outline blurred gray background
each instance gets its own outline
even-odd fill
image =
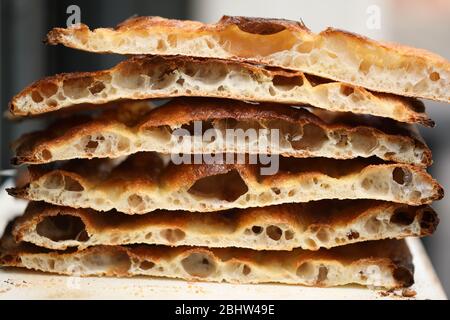
[[[3,111],[6,110],[9,99],[24,87],[37,79],[60,72],[83,71],[91,71],[111,67],[123,58],[115,55],[98,55],[80,52],[62,47],[48,47],[42,44],[42,40],[49,29],[55,26],[65,26],[68,15],[66,11],[69,5],[76,4],[81,8],[81,21],[91,27],[112,26],[133,15],[157,15],[171,18],[200,20],[206,22],[216,22],[223,14],[282,18],[296,20],[302,19],[311,30],[318,32],[327,27],[331,26],[362,34],[378,40],[386,40],[428,49],[450,60],[450,0],[283,0],[171,0],[161,1],[127,0],[70,0],[0,0],[1,63],[0,96]],[[430,101],[426,101],[429,113],[436,122],[436,129],[419,128],[433,151],[434,164],[429,170],[447,190],[450,185],[450,143],[446,143],[450,136],[450,105]],[[450,212],[450,195],[433,205],[440,215],[441,222],[435,235],[423,240],[448,296],[450,294]],[[0,123],[1,145],[1,169],[10,168],[9,162],[10,156],[9,143],[23,132],[29,131],[43,125],[44,120],[28,121],[13,124],[3,118]]]

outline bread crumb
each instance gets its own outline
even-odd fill
[[[406,288],[402,290],[402,295],[403,297],[407,297],[412,298],[410,297],[415,297],[417,293],[415,290],[407,288]]]

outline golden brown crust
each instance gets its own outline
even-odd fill
[[[164,105],[154,109],[145,106],[145,102],[119,104],[118,108],[106,111],[97,117],[75,116],[57,121],[45,130],[27,134],[18,139],[13,145],[16,155],[12,162],[14,164],[28,163],[33,164],[76,158],[114,158],[142,151],[153,151],[165,153],[178,153],[177,144],[170,145],[168,140],[177,140],[172,129],[185,127],[189,129],[193,121],[202,121],[203,130],[210,128],[223,135],[226,127],[231,129],[251,127],[258,130],[264,127],[281,131],[279,144],[290,146],[286,149],[272,147],[266,152],[285,156],[304,157],[314,157],[353,158],[359,156],[367,157],[375,155],[382,159],[424,166],[432,165],[431,152],[413,127],[385,119],[359,116],[349,113],[333,113],[313,108],[301,109],[273,104],[252,104],[226,99],[176,98]],[[300,134],[309,127],[324,134],[323,140],[317,137],[300,148],[289,139]],[[232,146],[218,146],[216,150],[210,149],[216,153],[233,152]],[[122,139],[122,146],[115,149],[110,145],[115,141]],[[249,153],[255,153],[246,143],[243,147]],[[202,153],[193,148],[189,153]],[[154,143],[149,142],[150,138],[155,139]],[[188,131],[192,140],[193,132]],[[206,145],[202,145],[203,150],[207,150]]]
[[[393,95],[369,92],[363,88],[308,76],[300,72],[283,70],[278,68],[266,68],[249,64],[213,59],[205,59],[182,57],[141,56],[129,59],[108,70],[88,73],[59,74],[38,81],[23,90],[13,98],[10,104],[11,115],[18,117],[75,108],[81,103],[102,104],[121,99],[163,98],[181,96],[198,96],[228,98],[240,100],[277,102],[287,104],[308,104],[333,111],[348,111],[362,114],[366,113],[411,123],[417,122],[427,126],[434,126],[433,121],[426,115],[424,106],[414,99],[408,99]],[[227,75],[241,76],[239,85],[227,84]],[[130,83],[121,83],[117,78],[129,78]],[[150,78],[145,85],[144,78]],[[197,80],[191,84],[190,78]]]
[[[276,282],[320,286],[331,286],[355,283],[374,286],[392,288],[412,285],[414,268],[411,255],[404,241],[386,240],[364,242],[326,250],[310,251],[298,249],[291,251],[259,251],[237,248],[172,247],[143,245],[135,246],[96,246],[80,251],[54,252],[25,243],[14,243],[9,232],[0,239],[0,265],[26,268],[69,275],[122,276],[120,277],[138,275],[164,276],[191,280],[248,283]],[[305,267],[313,268],[313,274],[304,271]],[[372,272],[368,269],[376,267]],[[215,270],[222,271],[219,275]],[[332,277],[326,276],[332,273]]]
[[[103,159],[71,161],[63,165],[35,166],[30,167],[31,183],[24,187],[8,189],[9,194],[33,200],[41,200],[57,204],[78,207],[90,207],[103,212],[114,208],[125,213],[140,214],[158,209],[198,211],[208,212],[232,208],[241,208],[270,205],[291,202],[305,202],[330,198],[345,199],[359,199],[366,198],[397,202],[413,205],[426,204],[443,197],[443,189],[435,180],[422,169],[411,165],[392,163],[387,164],[373,158],[364,159],[338,160],[322,158],[280,158],[278,170],[275,175],[262,175],[261,170],[262,165],[237,163],[236,155],[233,164],[188,164],[176,165],[170,162],[166,167],[156,154],[148,153],[137,153],[118,165],[111,160]],[[244,159],[244,163],[249,163],[249,159]]]
[[[173,20],[156,17],[136,17],[123,22],[115,29],[100,28],[92,31],[85,25],[80,25],[66,29],[56,28],[48,34],[47,41],[51,44],[60,44],[79,49],[96,52],[113,52],[125,54],[155,54],[172,55],[176,54],[216,58],[222,58],[261,63],[298,70],[324,77],[358,85],[377,91],[449,101],[448,87],[450,64],[446,59],[430,52],[401,45],[371,40],[363,36],[332,28],[327,29],[318,34],[314,34],[301,23],[284,20],[240,17],[225,17],[215,24],[204,24],[200,22]],[[350,68],[335,68],[335,61],[347,58],[354,59]],[[313,49],[319,49],[321,63],[316,63],[313,58]],[[433,86],[440,80],[439,93],[432,92],[426,85]],[[143,45],[141,38],[153,40]],[[408,81],[404,81],[405,73],[412,78]],[[174,39],[172,44],[169,35]],[[202,37],[208,41],[202,42]]]
[[[300,204],[288,204],[258,208],[228,210],[213,215],[207,214],[160,210],[144,215],[131,216],[112,211],[104,214],[90,209],[77,209],[52,205],[39,202],[31,202],[25,211],[24,215],[16,219],[11,233],[17,242],[26,241],[41,247],[62,250],[72,247],[82,249],[95,245],[120,245],[140,243],[176,246],[241,247],[256,250],[289,250],[298,247],[308,250],[317,250],[321,247],[329,248],[357,242],[390,238],[400,239],[409,236],[424,236],[432,234],[435,230],[439,220],[435,212],[428,206],[406,206],[399,204],[370,200],[325,200]]]

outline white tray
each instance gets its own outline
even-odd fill
[[[0,299],[244,299],[249,300],[268,299],[272,300],[279,299],[404,299],[401,289],[394,292],[378,291],[355,286],[350,286],[334,288],[312,288],[299,286],[274,284],[256,285],[236,285],[228,284],[189,282],[168,279],[139,277],[131,278],[104,278],[90,277],[84,278],[53,275],[24,270],[9,268],[0,268]],[[439,280],[419,239],[411,238],[406,240],[414,257],[415,273],[415,284],[410,288],[417,293],[413,299],[447,299]],[[0,234],[6,224],[13,216],[21,214],[25,206],[25,202],[9,197],[3,189],[12,183],[8,182],[0,191]]]

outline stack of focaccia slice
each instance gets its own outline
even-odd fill
[[[187,279],[249,283],[274,282],[320,286],[354,284],[390,288],[409,286],[414,282],[412,258],[403,237],[432,235],[439,221],[429,204],[443,197],[442,188],[425,170],[432,163],[430,151],[413,124],[434,126],[417,97],[449,102],[450,63],[426,51],[381,43],[332,28],[315,35],[300,23],[282,20],[225,17],[215,25],[150,17],[130,18],[114,29],[90,29],[84,25],[50,31],[46,42],[94,52],[134,55],[110,70],[88,73],[61,74],[37,81],[13,98],[9,109],[14,117],[34,116],[51,112],[59,118],[45,130],[24,135],[14,143],[16,165],[28,164],[29,182],[8,190],[11,195],[31,200],[24,214],[9,224],[1,242],[0,264],[63,274],[119,276],[146,275]],[[173,98],[159,107],[148,99]]]

